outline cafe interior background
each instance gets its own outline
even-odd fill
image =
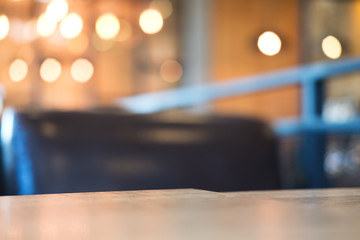
[[[222,82],[265,74],[290,68],[321,63],[335,63],[344,59],[356,59],[360,54],[360,0],[141,0],[0,0],[0,78],[2,99],[4,108],[79,111],[90,109],[106,109],[110,111],[121,111],[120,100],[143,94]],[[330,132],[323,135],[324,149],[320,163],[326,183],[309,184],[306,168],[312,169],[300,158],[304,158],[302,149],[304,137],[297,135],[277,136],[277,153],[283,188],[360,186],[360,139],[356,124],[346,131]],[[299,119],[302,109],[302,88],[299,83],[242,95],[225,97],[212,101],[204,102],[184,109],[166,110],[170,113],[184,110],[193,114],[212,114],[222,116],[234,116],[254,118],[266,122],[270,128],[283,119]],[[338,75],[324,82],[321,121],[336,126],[346,126],[356,120],[359,113],[360,87],[360,73],[354,72]],[[184,93],[183,99],[190,97]]]

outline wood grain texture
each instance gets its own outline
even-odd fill
[[[313,190],[299,191],[277,191],[218,193],[199,190],[185,189],[183,190],[167,190],[112,192],[21,196],[12,196],[0,197],[0,239],[133,239],[262,239],[328,239],[359,239],[360,233],[360,189]]]

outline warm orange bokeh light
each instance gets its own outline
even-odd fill
[[[27,75],[28,71],[28,67],[27,63],[23,60],[19,59],[17,59],[11,63],[9,70],[9,75],[11,80],[15,82],[19,82],[23,80]]]
[[[101,15],[96,21],[96,32],[99,37],[106,40],[112,39],[119,33],[120,29],[120,23],[118,19],[115,15],[110,13],[108,13]]]
[[[40,36],[45,37],[49,36],[55,32],[56,28],[56,22],[52,21],[47,18],[45,14],[43,14],[39,16],[37,23],[37,31]]]
[[[7,16],[5,15],[0,15],[0,40],[4,39],[8,34],[9,32],[9,20]]]
[[[59,77],[61,73],[62,69],[60,62],[55,59],[51,58],[49,58],[45,60],[44,61],[41,65],[40,70],[40,75],[43,80],[50,83],[56,81]]]
[[[69,39],[75,38],[75,37],[79,36],[83,28],[83,21],[81,17],[77,14],[75,13],[71,13],[64,18],[60,25],[60,31],[63,37]]]
[[[162,29],[163,25],[163,18],[161,14],[158,10],[152,9],[148,9],[141,13],[139,21],[139,24],[142,30],[147,34],[153,34],[157,33]]]
[[[91,79],[92,75],[93,77],[94,69],[93,64],[88,60],[83,58],[81,59],[79,59],[74,62],[71,67],[71,75],[74,80],[81,83],[84,83]]]
[[[171,83],[178,81],[181,77],[183,73],[182,66],[177,61],[173,60],[166,60],[161,66],[160,71],[160,75],[162,78],[164,80]]]

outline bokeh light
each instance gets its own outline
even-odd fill
[[[259,50],[264,54],[270,56],[276,55],[281,49],[281,40],[277,34],[273,32],[270,31],[266,31],[259,36],[257,45],[258,45]]]
[[[323,39],[322,44],[322,49],[324,53],[327,57],[332,59],[336,59],[340,57],[342,52],[342,47],[340,41],[335,37],[330,35]]]
[[[19,59],[15,59],[11,64],[9,70],[9,75],[11,80],[15,82],[19,82],[23,80],[27,75],[28,71],[28,67],[27,63],[23,60]]]
[[[139,21],[139,24],[142,30],[147,34],[153,34],[157,33],[162,29],[163,25],[163,18],[161,14],[158,10],[152,9],[148,9],[141,13]]]
[[[110,13],[108,13],[101,15],[96,21],[96,32],[100,38],[107,40],[112,39],[119,33],[120,29],[120,23],[118,19],[115,15]]]
[[[172,3],[168,0],[155,0],[150,3],[150,8],[158,10],[161,14],[164,19],[165,19],[172,15],[173,9]]]
[[[164,80],[171,83],[178,81],[181,77],[183,73],[182,66],[177,61],[173,60],[166,60],[161,66],[160,71],[160,75],[162,78]]]
[[[75,38],[75,37],[79,36],[82,31],[83,27],[83,21],[81,17],[77,14],[76,13],[72,13],[68,15],[62,20],[62,21],[60,25],[60,31],[63,37],[69,39]]]
[[[9,20],[7,16],[5,15],[0,15],[0,40],[4,39],[8,34],[9,32]]]
[[[43,14],[39,16],[37,23],[37,31],[40,36],[45,37],[49,36],[55,32],[56,28],[56,22],[49,20],[45,14]]]
[[[84,83],[91,79],[92,75],[93,77],[94,69],[93,65],[89,60],[82,58],[77,60],[72,64],[71,69],[71,75],[74,80],[81,83]]]
[[[46,11],[46,18],[53,22],[57,22],[64,18],[66,15],[68,11],[68,5],[66,1],[67,0],[52,0],[48,5]]]
[[[61,73],[62,69],[60,62],[55,59],[51,58],[47,58],[41,65],[40,70],[40,75],[43,80],[50,83],[56,81],[59,77]]]

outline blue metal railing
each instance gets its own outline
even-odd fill
[[[150,113],[175,108],[188,107],[218,99],[246,94],[288,85],[297,84],[302,84],[304,88],[308,84],[313,84],[320,80],[324,80],[330,76],[338,75],[358,70],[360,69],[360,58],[355,58],[351,59],[317,63],[291,68],[284,70],[275,71],[248,77],[237,78],[226,81],[194,86],[181,87],[176,89],[144,94],[118,99],[117,103],[129,110],[135,113]]]
[[[334,76],[354,72],[360,70],[360,58],[351,58],[342,60],[316,63],[253,76],[233,79],[224,82],[210,83],[202,85],[182,87],[177,89],[145,94],[118,99],[117,103],[128,110],[135,113],[151,113],[176,108],[189,107],[209,102],[213,100],[234,96],[237,96],[284,86],[297,84],[301,86],[302,96],[302,109],[300,118],[292,120],[283,120],[274,124],[275,131],[280,135],[284,135],[302,133],[303,141],[301,148],[301,164],[305,175],[308,180],[308,186],[313,188],[330,186],[324,172],[323,163],[325,152],[325,133],[332,132],[360,132],[360,118],[354,120],[343,124],[333,124],[322,121],[321,116],[323,101],[323,82]]]
[[[326,131],[331,130],[338,131],[359,129],[360,120],[352,123],[343,125],[333,124],[327,124],[322,122],[317,111],[316,107],[322,99],[318,96],[321,91],[321,87],[318,83],[326,80],[330,77],[360,70],[360,58],[353,58],[342,60],[316,63],[252,76],[232,79],[226,81],[193,86],[180,87],[176,89],[144,94],[128,97],[118,99],[116,103],[133,113],[152,113],[169,109],[189,107],[232,96],[238,96],[255,92],[296,84],[300,85],[302,89],[302,110],[300,120],[288,121],[280,121],[274,125],[276,131],[280,134],[289,134],[303,130]]]

